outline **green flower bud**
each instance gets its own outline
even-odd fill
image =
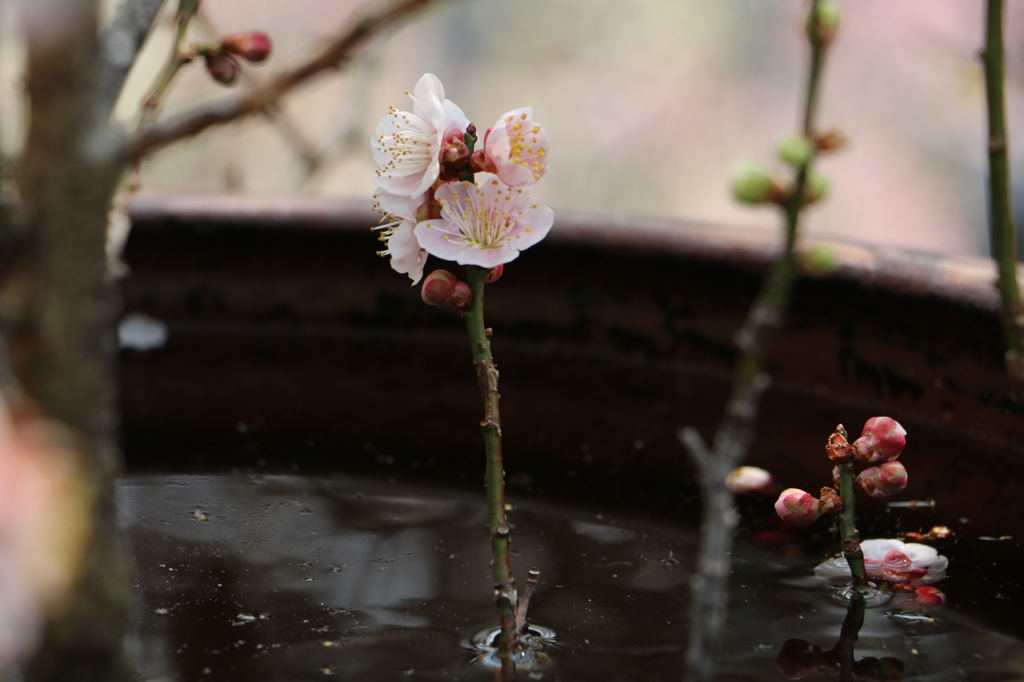
[[[805,205],[811,205],[827,197],[830,190],[830,184],[828,178],[814,167],[808,169],[804,195]]]
[[[735,165],[731,174],[730,188],[733,195],[739,202],[754,205],[770,202],[777,192],[777,186],[768,169],[760,163],[749,160],[744,160]]]
[[[808,15],[807,26],[808,39],[813,43],[819,43],[827,46],[833,39],[838,29],[841,17],[841,6],[834,0],[819,0],[812,4],[812,13]]]
[[[839,265],[839,258],[836,252],[828,247],[819,245],[812,247],[801,254],[801,263],[809,272],[823,274],[832,271]]]
[[[811,159],[815,150],[815,146],[813,142],[803,135],[795,134],[789,134],[780,139],[776,146],[776,152],[780,160],[795,168],[800,168],[807,164]]]

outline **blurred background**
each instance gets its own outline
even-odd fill
[[[730,167],[743,156],[771,161],[776,138],[795,128],[807,59],[801,24],[805,2],[637,0],[626,3],[607,0],[450,0],[438,3],[377,42],[346,71],[322,79],[295,94],[277,114],[213,131],[160,152],[143,166],[144,188],[174,191],[369,197],[373,190],[369,137],[389,105],[412,108],[405,94],[426,70],[439,75],[448,95],[482,129],[508,109],[530,105],[552,136],[552,174],[533,189],[535,199],[556,208],[678,217],[697,221],[778,229],[776,212],[736,207],[726,190]],[[809,215],[808,234],[944,253],[987,254],[983,82],[977,52],[983,41],[983,3],[979,0],[860,0],[844,3],[845,17],[825,74],[820,125],[841,129],[853,142],[848,151],[825,160],[822,167],[832,181],[832,197]],[[193,24],[192,37],[199,40],[242,30],[265,30],[276,48],[268,64],[248,68],[241,88],[301,59],[335,32],[359,0],[204,0],[202,20]],[[5,154],[16,153],[23,133],[21,56],[16,19],[6,11],[0,34],[0,144]],[[130,79],[116,114],[133,127],[140,99],[169,51],[174,0],[170,2]],[[1013,159],[1022,159],[1024,132],[1020,126],[1024,72],[1024,7],[1008,6],[1008,96]],[[197,63],[173,86],[163,115],[170,115],[226,95]],[[1024,204],[1023,173],[1016,174],[1018,205]]]

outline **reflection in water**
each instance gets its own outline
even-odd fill
[[[247,682],[335,678],[365,681],[490,679],[463,644],[494,623],[485,511],[482,497],[350,479],[223,477],[133,477],[122,481],[117,498],[122,522],[132,541],[141,598],[133,644],[139,656],[141,678],[148,680]],[[694,531],[621,516],[610,516],[510,499],[517,549],[531,564],[512,559],[519,574],[536,564],[542,576],[530,606],[530,624],[555,631],[557,646],[544,650],[552,662],[532,673],[544,680],[650,681],[678,679],[684,667],[688,578],[696,542]],[[777,680],[776,653],[784,640],[795,637],[833,644],[841,611],[809,576],[814,561],[779,557],[738,544],[733,557],[731,610],[721,680]],[[989,632],[956,613],[955,605],[944,607],[941,618],[917,621],[878,609],[867,610],[858,646],[864,658],[904,660],[908,680],[1014,679],[1014,660],[1024,660],[1024,647],[1018,640]]]
[[[843,682],[855,679],[882,682],[902,682],[905,678],[903,661],[889,656],[883,658],[867,657],[855,660],[855,645],[865,620],[866,600],[855,590],[851,595],[847,613],[841,628],[839,640],[832,649],[825,651],[815,644],[799,639],[790,639],[784,643],[776,660],[776,666],[786,679],[798,679],[817,673],[833,675],[837,673]]]

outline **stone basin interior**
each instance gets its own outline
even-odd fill
[[[491,615],[480,515],[483,500],[478,401],[461,321],[453,311],[428,309],[403,279],[373,257],[372,215],[361,205],[144,197],[133,208],[135,227],[126,252],[122,364],[123,437],[129,472],[120,489],[123,520],[135,542],[143,599],[138,643],[150,679],[404,679],[483,679],[463,641]],[[689,462],[674,432],[687,423],[710,436],[728,388],[732,341],[772,247],[726,229],[637,220],[643,244],[625,236],[612,218],[562,213],[549,241],[512,265],[488,293],[488,313],[501,377],[503,427],[520,581],[530,564],[543,569],[534,618],[555,629],[560,641],[540,679],[676,679],[682,667],[688,570],[696,536],[696,496]],[[858,654],[901,657],[911,679],[1021,679],[1021,660],[1021,451],[1024,405],[1000,369],[999,333],[981,265],[836,247],[847,266],[802,280],[786,328],[769,358],[773,384],[764,402],[750,463],[770,469],[783,485],[815,490],[830,477],[822,446],[838,421],[855,430],[868,417],[888,413],[907,427],[910,486],[898,500],[928,501],[914,508],[862,503],[862,529],[868,538],[947,525],[955,534],[937,546],[952,562],[942,587],[950,602],[931,622],[902,620],[880,609],[869,617]],[[826,524],[794,534],[778,527],[768,498],[741,502],[744,524],[735,558],[726,679],[781,679],[772,662],[783,640],[797,636],[830,648],[844,610],[801,580],[836,547]],[[380,669],[399,647],[411,653]],[[206,596],[181,598],[191,588]]]

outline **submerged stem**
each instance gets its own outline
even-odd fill
[[[996,262],[998,271],[997,286],[1001,299],[1001,312],[1007,368],[1011,376],[1017,379],[1024,379],[1024,361],[1021,344],[1024,333],[1024,315],[1016,272],[1016,240],[1011,206],[1008,144],[1006,128],[1005,77],[1003,35],[1003,0],[987,0],[986,19],[986,44],[981,54],[984,70],[988,121],[989,211],[992,255]]]
[[[512,651],[517,639],[515,623],[517,599],[510,557],[510,535],[505,512],[504,483],[499,406],[498,373],[491,351],[489,335],[484,323],[483,311],[486,268],[467,266],[467,280],[473,295],[471,306],[464,314],[470,339],[479,388],[484,405],[484,417],[481,424],[486,454],[486,486],[488,517],[492,556],[491,563],[495,589],[495,599],[500,612],[501,632],[498,647],[502,661],[503,677],[514,674]]]

